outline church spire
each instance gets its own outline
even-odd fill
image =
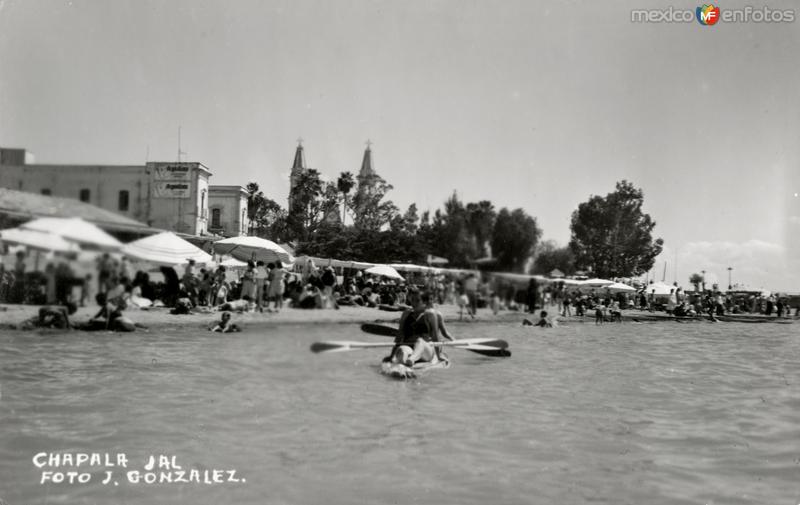
[[[308,170],[305,159],[303,144],[302,146],[303,139],[299,138],[290,175],[290,188],[288,200],[288,208],[291,210],[294,204],[296,195],[296,190],[300,177]]]
[[[302,172],[306,170],[306,165],[303,144],[302,146],[303,139],[299,137],[298,142],[298,146],[297,146],[293,164],[292,167],[292,172]]]
[[[359,174],[359,178],[367,179],[371,177],[376,174],[373,167],[372,158],[371,148],[372,142],[368,139],[366,143],[367,146],[364,152],[361,168]]]

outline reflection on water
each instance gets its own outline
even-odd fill
[[[405,383],[378,375],[379,350],[313,356],[308,350],[310,342],[327,339],[380,341],[348,325],[277,327],[263,331],[220,336],[190,328],[163,334],[69,334],[0,332],[0,495],[10,505],[56,503],[414,503],[800,503],[800,337],[797,325],[695,324],[572,325],[548,330],[505,325],[467,324],[453,326],[459,337],[499,336],[508,340],[514,353],[511,359],[494,359],[452,349],[453,366]],[[105,468],[91,468],[91,481],[86,485],[40,484],[41,475],[31,458],[42,452],[125,453],[136,470],[150,454],[174,455],[184,470],[235,469],[247,482],[219,484],[130,484],[121,476],[119,486],[102,485]]]

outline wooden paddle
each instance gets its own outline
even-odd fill
[[[446,342],[431,342],[432,345],[439,347],[452,347],[469,350],[482,353],[493,356],[509,356],[510,352],[505,348],[508,344],[504,340],[487,338],[476,338],[472,339],[463,339]],[[395,343],[344,341],[327,341],[325,342],[316,342],[311,345],[311,351],[316,353],[333,352],[343,352],[361,349],[393,347]]]
[[[503,343],[500,345],[481,343],[482,348],[474,345],[470,347],[459,347],[482,355],[494,357],[511,357],[511,352],[507,350],[508,344],[506,341],[498,339],[494,339],[496,342]],[[384,325],[372,323],[365,323],[360,326],[363,332],[382,336],[395,337],[398,335],[398,329]],[[445,342],[444,344],[447,345],[452,343]],[[474,339],[466,339],[469,340],[476,340]],[[438,344],[434,342],[434,345]]]

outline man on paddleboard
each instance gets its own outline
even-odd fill
[[[411,367],[417,361],[437,362],[439,358],[438,348],[431,343],[437,342],[440,330],[448,340],[454,340],[447,332],[441,314],[432,307],[430,295],[422,294],[417,289],[411,289],[407,297],[407,302],[411,308],[404,311],[399,321],[399,334],[395,341],[395,345],[390,355],[383,361],[389,361]]]

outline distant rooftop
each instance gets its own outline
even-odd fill
[[[107,231],[125,232],[144,235],[149,235],[162,231],[127,217],[90,204],[67,198],[54,197],[4,188],[0,188],[0,215],[18,219],[31,219],[41,217],[79,217],[95,224]]]

